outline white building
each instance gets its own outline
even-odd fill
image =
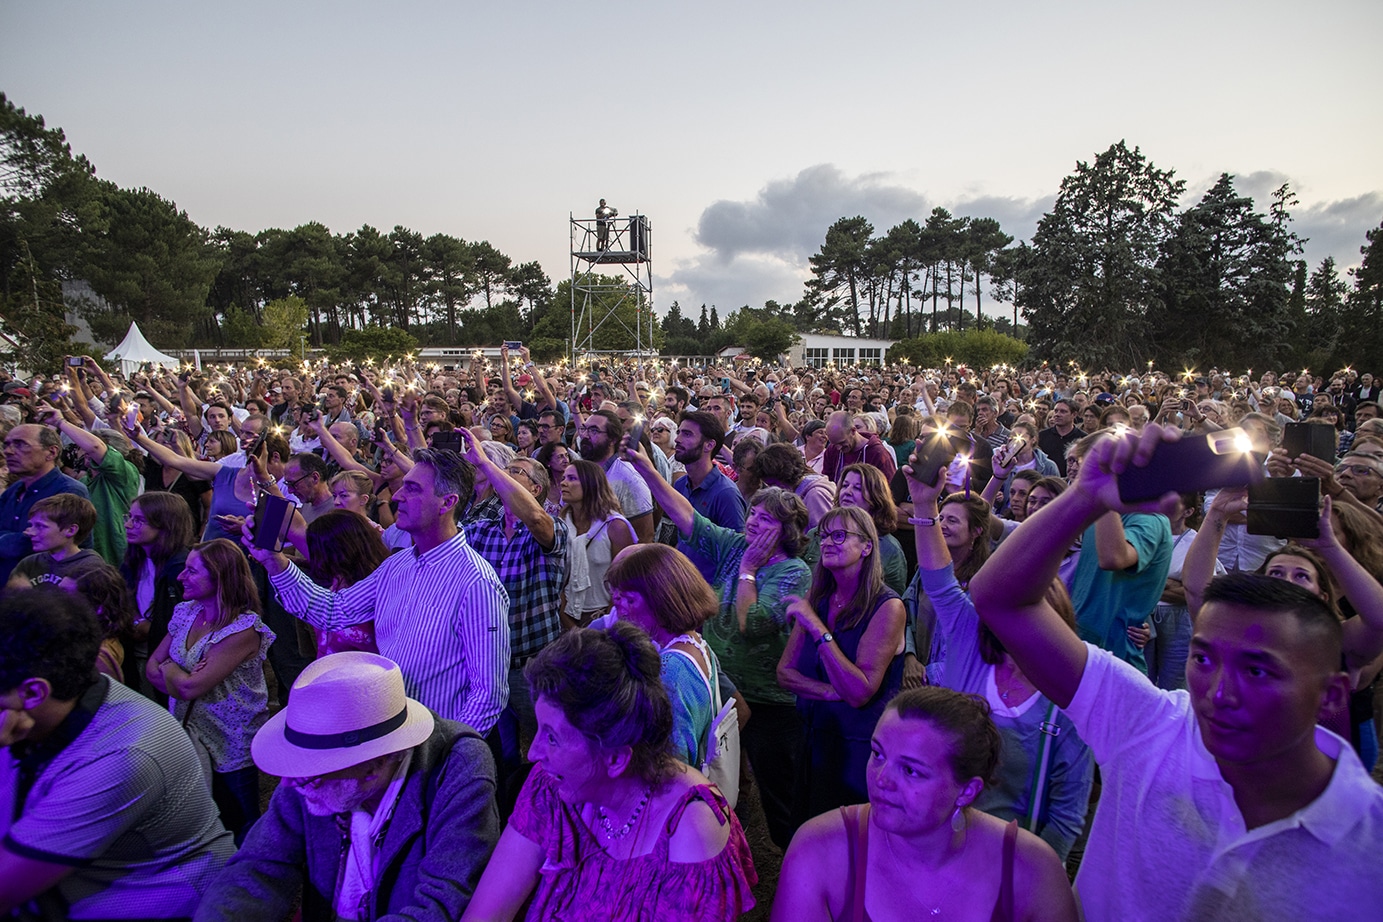
[[[887,350],[899,340],[862,338],[850,336],[803,333],[789,352],[791,365],[798,366],[825,367],[829,363],[837,366],[854,365],[882,365]]]

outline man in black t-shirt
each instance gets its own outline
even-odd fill
[[[1062,477],[1066,477],[1066,447],[1087,435],[1082,429],[1075,425],[1078,409],[1070,398],[1062,398],[1055,401],[1047,419],[1053,424],[1039,433],[1038,446],[1057,466]]]

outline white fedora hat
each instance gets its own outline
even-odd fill
[[[435,725],[432,713],[419,702],[406,696],[401,670],[391,659],[375,654],[351,651],[334,654],[316,660],[305,669],[294,684],[289,704],[275,715],[258,731],[252,742],[252,756],[258,768],[279,777],[307,777],[324,775],[418,745],[430,736]]]

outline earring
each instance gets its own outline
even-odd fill
[[[958,833],[963,831],[966,827],[967,821],[964,812],[964,808],[958,804],[951,818],[951,827],[954,832]]]

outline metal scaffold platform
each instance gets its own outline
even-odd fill
[[[649,355],[653,353],[654,318],[652,292],[651,226],[646,216],[637,213],[629,217],[581,218],[570,216],[571,318],[571,361],[574,365],[586,357],[600,354]],[[622,336],[596,335],[612,329],[625,331]]]

